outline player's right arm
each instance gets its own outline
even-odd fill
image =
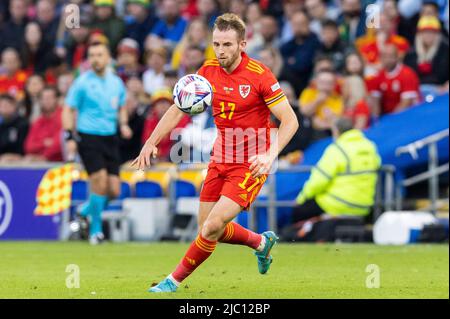
[[[157,125],[153,132],[147,140],[144,145],[138,157],[130,164],[138,169],[142,170],[151,165],[150,161],[150,157],[156,158],[158,150],[157,147],[160,141],[176,127],[185,114],[174,104],[167,110],[167,111],[160,120]]]

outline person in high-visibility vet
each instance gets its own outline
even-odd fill
[[[351,120],[347,118],[340,118],[335,123],[333,130],[334,143],[330,144],[325,150],[321,158],[312,170],[311,175],[296,199],[297,203],[293,210],[292,217],[292,223],[296,223],[313,217],[317,217],[325,213],[332,216],[367,216],[374,203],[377,179],[377,173],[380,167],[381,161],[375,144],[365,137],[362,131],[353,128]]]

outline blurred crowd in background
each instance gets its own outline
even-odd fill
[[[186,74],[195,73],[205,60],[215,57],[211,42],[211,31],[216,17],[225,12],[237,13],[247,24],[247,54],[268,66],[277,77],[299,119],[300,129],[281,155],[292,164],[301,163],[303,150],[316,140],[329,136],[332,122],[341,117],[351,118],[356,129],[368,128],[386,114],[400,112],[422,101],[426,93],[441,94],[449,91],[448,57],[449,7],[448,0],[395,0],[373,1],[341,0],[123,0],[60,1],[52,0],[1,0],[0,5],[0,163],[63,161],[64,157],[62,138],[61,111],[65,97],[74,79],[89,68],[87,46],[94,41],[108,43],[113,57],[112,66],[127,86],[127,109],[133,134],[132,139],[121,139],[121,156],[124,163],[136,157],[143,143],[151,133],[159,120],[172,103],[172,90],[178,78]],[[202,154],[206,161],[215,137],[214,125],[211,110],[192,118],[187,116],[179,125],[191,150]],[[168,162],[172,142],[169,137],[160,143],[159,160]],[[81,12],[79,21],[72,19],[73,8],[70,4],[76,4]]]

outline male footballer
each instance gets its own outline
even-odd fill
[[[214,120],[218,131],[207,173],[200,195],[200,205],[198,219],[199,233],[174,271],[164,280],[149,290],[151,292],[175,292],[180,284],[184,280],[212,254],[218,242],[239,245],[245,245],[255,250],[259,272],[264,275],[268,270],[272,262],[271,250],[278,239],[275,233],[271,231],[258,234],[244,228],[232,220],[241,212],[249,208],[265,181],[272,165],[279,153],[288,143],[298,128],[298,121],[276,78],[266,66],[246,56],[245,24],[237,15],[227,13],[217,18],[214,25],[212,38],[216,59],[206,61],[197,73],[206,78],[212,85],[214,94],[212,104]],[[139,170],[150,166],[150,157],[156,157],[158,144],[164,136],[173,130],[184,114],[173,104],[162,118],[153,133],[146,142],[140,154],[133,163]],[[271,112],[281,123],[274,143],[270,143],[269,117]]]

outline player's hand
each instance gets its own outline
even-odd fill
[[[121,125],[120,128],[121,136],[125,139],[131,139],[132,135],[133,137],[133,132],[129,126],[127,125]]]
[[[67,160],[72,162],[75,158],[77,153],[77,143],[74,141],[76,140],[70,140],[66,141],[66,143]]]
[[[136,169],[143,170],[147,167],[150,167],[151,163],[150,162],[150,155],[154,158],[158,157],[157,156],[158,150],[156,146],[147,142],[146,142],[143,147],[139,155],[131,164],[132,167],[136,167]]]
[[[261,176],[264,174],[268,174],[271,168],[273,161],[273,159],[268,155],[255,155],[248,159],[250,164],[249,169],[253,178],[256,178]]]

